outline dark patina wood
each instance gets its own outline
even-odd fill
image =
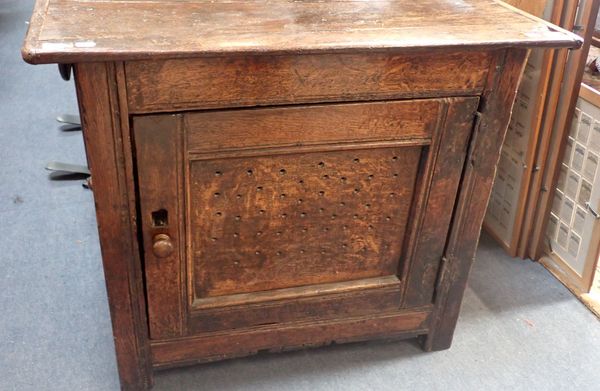
[[[272,2],[262,1],[111,1],[39,0],[23,48],[24,59],[33,63],[73,63],[90,167],[92,171],[99,230],[122,389],[133,390],[150,388],[153,370],[187,364],[282,350],[385,337],[422,337],[426,351],[449,348],[512,106],[528,47],[577,47],[581,39],[494,0],[396,2],[382,1]]]
[[[381,50],[416,50],[446,48],[460,50],[484,47],[492,48],[541,46],[550,47],[568,47],[577,45],[578,39],[555,26],[494,0],[469,0],[461,1],[421,0],[417,2],[376,0],[371,1],[353,0],[301,1],[238,0],[218,1],[178,0],[143,1],[128,0],[37,0],[30,31],[23,47],[23,58],[32,63],[149,59],[261,53],[351,52]]]
[[[126,63],[130,107],[132,111],[142,113],[149,112],[211,108],[336,101],[376,100],[441,96],[475,95],[481,93],[492,58],[489,51],[477,51],[468,53],[458,53],[447,52],[442,55],[434,52],[389,54],[380,52],[365,54],[309,54],[302,56],[278,55],[215,57],[158,61],[130,61]]]

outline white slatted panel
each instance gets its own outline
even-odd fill
[[[595,249],[597,244],[591,242],[593,229],[599,222],[589,208],[598,211],[600,206],[600,108],[579,97],[569,136],[548,226],[547,235],[553,250],[577,275],[583,276],[586,259],[591,248]]]

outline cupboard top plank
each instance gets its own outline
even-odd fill
[[[227,54],[296,53],[370,50],[407,50],[419,48],[461,48],[525,46],[576,47],[582,45],[579,37],[496,0],[304,0],[111,0],[37,0],[22,51],[23,58],[31,63],[71,62],[209,56]]]

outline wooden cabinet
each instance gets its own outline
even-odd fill
[[[122,385],[125,390],[149,387],[153,369],[286,349],[384,337],[420,337],[427,351],[449,348],[469,270],[473,258],[501,145],[529,46],[572,47],[580,45],[579,38],[497,2],[470,0],[457,4],[436,0],[409,4],[405,2],[225,2],[161,1],[150,5],[139,1],[38,1],[23,51],[27,61],[73,63],[89,161],[92,171],[98,223]],[[59,25],[57,20],[68,11],[74,15]],[[510,28],[497,29],[505,21]]]

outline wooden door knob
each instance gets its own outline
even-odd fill
[[[153,241],[153,252],[157,258],[163,258],[167,257],[172,254],[174,250],[174,246],[170,236],[166,234],[159,234],[154,236]]]

